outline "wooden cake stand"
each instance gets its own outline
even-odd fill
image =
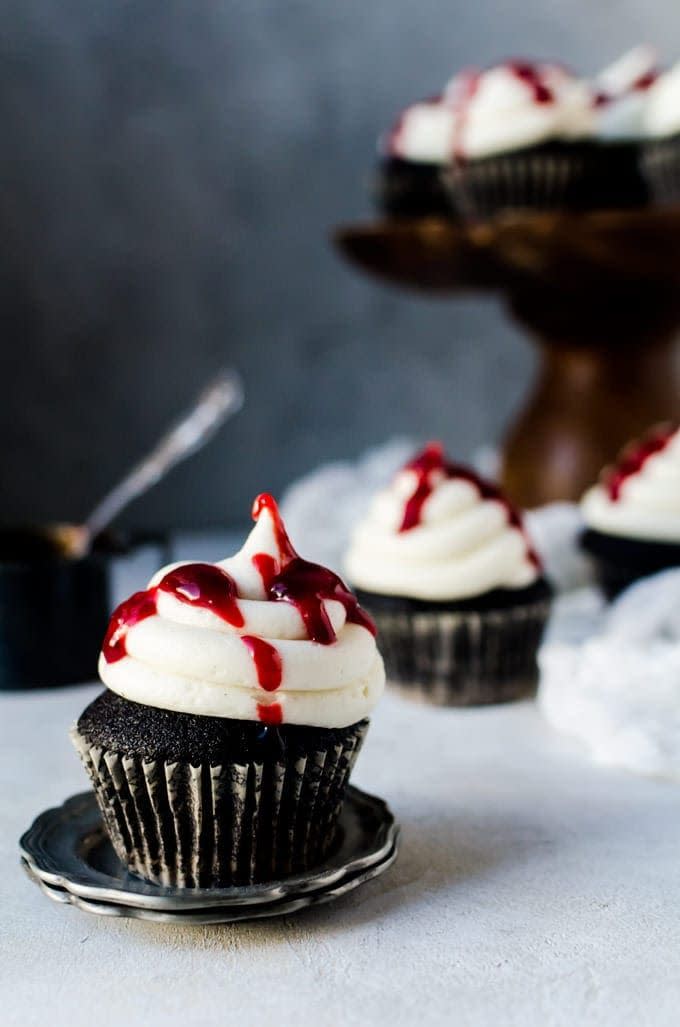
[[[680,419],[680,365],[676,345],[680,329],[680,208],[579,214],[550,213],[506,215],[491,222],[465,225],[439,220],[387,221],[337,230],[336,246],[350,262],[396,285],[442,296],[488,290],[504,297],[512,316],[540,346],[541,358],[537,377],[523,410],[508,431],[502,447],[501,482],[515,502],[529,508],[554,500],[576,500],[623,444],[662,419]]]

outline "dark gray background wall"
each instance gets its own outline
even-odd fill
[[[327,243],[332,225],[368,215],[367,187],[377,133],[405,102],[436,90],[456,67],[512,54],[557,56],[589,72],[641,39],[657,42],[668,61],[680,55],[680,15],[676,0],[474,0],[340,0],[2,0],[0,44],[0,309],[2,320],[0,351],[0,519],[77,518],[152,440],[218,366],[231,362],[243,370],[248,406],[201,455],[175,473],[126,516],[134,524],[198,526],[242,521],[252,495],[265,487],[279,493],[288,481],[323,460],[354,455],[395,433],[445,437],[459,456],[496,437],[522,395],[532,364],[530,349],[491,302],[432,302],[399,295],[344,268]]]

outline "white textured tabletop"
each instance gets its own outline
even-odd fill
[[[397,864],[382,877],[332,905],[277,920],[213,927],[180,927],[95,917],[51,902],[20,871],[16,840],[38,812],[88,785],[67,736],[67,728],[96,690],[87,688],[0,696],[0,954],[1,1022],[9,1027],[85,1027],[129,1024],[164,1027],[356,1025],[448,1024],[502,1027],[677,1025],[680,1014],[680,795],[676,786],[589,765],[582,753],[547,727],[532,704],[464,711],[429,709],[388,695],[377,710],[353,780],[388,800],[402,825],[402,850]]]

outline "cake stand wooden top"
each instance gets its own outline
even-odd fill
[[[664,288],[680,286],[680,206],[629,211],[600,211],[581,213],[550,212],[506,214],[488,222],[463,224],[439,219],[387,220],[338,228],[334,235],[335,246],[350,263],[393,284],[422,291],[447,294],[478,290],[509,291],[537,284],[561,291],[629,288],[631,283]]]

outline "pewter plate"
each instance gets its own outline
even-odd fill
[[[183,889],[156,886],[130,874],[119,862],[106,835],[93,792],[73,796],[60,807],[43,812],[20,840],[22,860],[30,875],[50,898],[99,914],[188,923],[214,923],[291,913],[305,907],[331,901],[385,871],[396,860],[399,830],[387,805],[381,800],[350,786],[340,817],[337,846],[327,860],[312,871],[265,884],[215,889]]]

